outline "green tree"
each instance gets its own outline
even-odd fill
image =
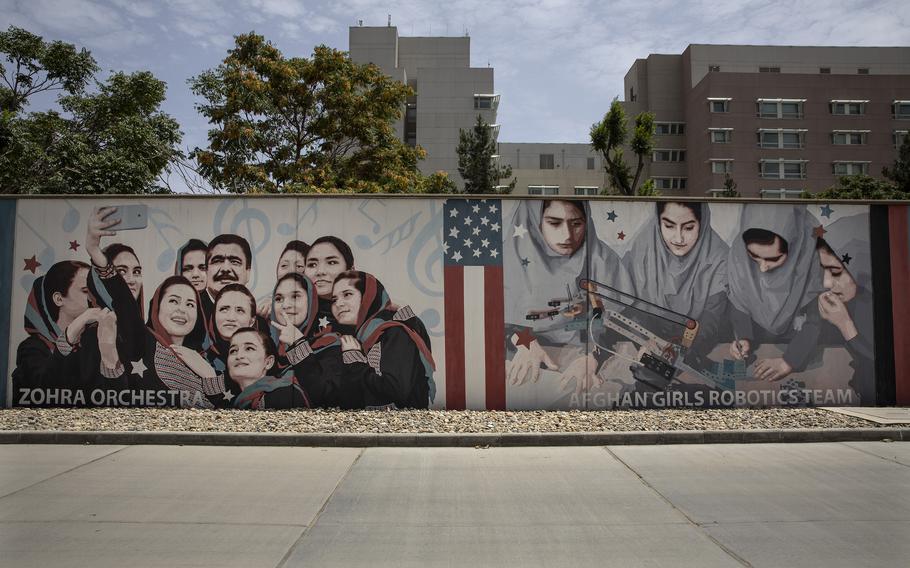
[[[645,160],[653,152],[654,117],[652,113],[643,112],[636,115],[631,141],[629,141],[628,121],[624,108],[618,99],[614,99],[608,112],[601,121],[591,126],[590,135],[592,147],[602,154],[606,171],[613,189],[623,195],[633,195],[640,194],[639,183]],[[627,142],[638,159],[634,176],[625,160],[623,147]]]
[[[166,85],[148,72],[114,73],[103,83],[93,79],[97,67],[89,52],[61,42],[46,43],[39,37],[16,27],[0,35],[0,48],[8,63],[3,67],[5,85],[0,92],[5,105],[0,120],[0,193],[159,193],[168,191],[160,175],[181,159],[179,124],[158,109],[165,98]],[[29,98],[38,92],[60,90],[57,100],[58,109],[24,114]],[[97,92],[85,93],[88,83],[94,83]]]
[[[287,58],[262,36],[251,33],[235,36],[235,45],[220,65],[189,80],[193,92],[205,100],[196,108],[210,123],[207,148],[197,148],[191,153],[199,165],[198,170],[214,187],[236,193],[257,192],[403,192],[419,190],[424,181],[416,166],[424,151],[406,145],[396,137],[392,123],[399,119],[411,89],[385,76],[376,65],[358,65],[346,53],[323,46],[316,47],[311,58]]]
[[[38,93],[55,90],[61,90],[71,94],[81,93],[98,70],[98,66],[88,51],[84,49],[77,51],[75,46],[60,41],[46,42],[41,37],[14,26],[9,26],[6,32],[0,32],[0,51],[6,63],[0,62],[0,110],[15,114],[21,111],[27,104],[29,98]]]
[[[802,192],[801,198],[829,200],[838,199],[872,200],[877,199],[910,199],[910,194],[899,190],[896,185],[887,181],[874,178],[867,175],[852,175],[838,178],[838,183],[819,193]]]
[[[892,181],[896,185],[898,190],[910,194],[910,136],[905,135],[899,150],[898,158],[894,162],[891,168],[884,167],[882,171],[883,176]]]
[[[500,180],[509,178],[512,174],[511,166],[500,166],[493,157],[496,153],[496,143],[489,124],[484,121],[481,115],[477,115],[474,127],[468,130],[460,129],[457,150],[458,158],[458,171],[464,181],[464,193],[473,194],[494,194],[498,193],[509,194],[514,188],[517,181],[514,177],[507,186],[500,186]]]
[[[423,179],[418,190],[419,193],[437,194],[449,194],[458,192],[457,186],[449,177],[445,171],[437,171]]]
[[[733,198],[740,197],[740,193],[736,190],[737,184],[729,173],[726,172],[724,182],[724,191],[721,193],[721,197],[728,198]]]

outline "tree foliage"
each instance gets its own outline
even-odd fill
[[[905,135],[899,150],[898,158],[894,162],[891,168],[884,167],[882,171],[883,176],[893,182],[899,191],[910,194],[910,136]]]
[[[720,196],[726,198],[735,198],[740,197],[740,193],[736,190],[737,184],[729,173],[726,172],[724,182],[724,190]]]
[[[0,32],[0,53],[5,61],[0,63],[0,110],[16,114],[25,107],[29,98],[37,93],[54,90],[62,90],[71,94],[81,93],[98,70],[98,66],[88,51],[84,49],[77,51],[75,46],[60,41],[46,42],[40,37],[18,27],[10,26],[6,32]]]
[[[316,192],[333,191],[356,192],[400,192],[420,190],[425,181],[416,167],[425,152],[408,146],[396,137],[392,122],[399,119],[411,89],[385,76],[376,65],[359,65],[343,52],[324,46],[316,47],[311,58],[287,58],[262,36],[251,33],[235,36],[235,46],[219,66],[189,80],[193,92],[205,100],[196,107],[210,122],[207,148],[196,148],[192,153],[199,165],[199,171],[214,187],[237,193],[256,192]]]
[[[872,200],[881,199],[910,199],[910,194],[900,190],[892,183],[866,175],[852,175],[838,178],[837,184],[819,193],[802,192],[801,198],[832,200],[830,199],[838,199]]]
[[[512,176],[512,169],[510,165],[500,166],[493,157],[496,153],[496,143],[489,124],[484,121],[481,115],[477,115],[474,127],[468,130],[460,129],[457,149],[458,157],[458,170],[464,182],[464,193],[473,194],[484,194],[509,193],[514,189],[516,182],[514,178],[507,186],[501,187],[499,182]]]
[[[101,83],[93,79],[97,67],[89,52],[61,42],[46,43],[39,37],[17,28],[0,35],[0,47],[12,71],[8,72],[4,63],[4,78],[9,79],[0,94],[5,104],[0,122],[0,191],[7,193],[154,193],[168,192],[159,182],[161,173],[182,156],[179,147],[181,135],[177,121],[158,109],[165,98],[166,85],[148,72],[114,73]],[[57,102],[59,109],[23,114],[29,99],[37,92],[59,90]],[[96,92],[85,93],[88,83],[94,83]]]
[[[645,161],[653,151],[654,114],[646,112],[639,113],[635,118],[631,140],[629,140],[628,120],[621,102],[614,98],[611,104],[610,109],[601,121],[591,126],[590,135],[592,147],[603,156],[605,168],[613,190],[623,195],[642,195],[641,190],[653,191],[653,188],[638,187]],[[630,148],[637,158],[637,162],[634,177],[629,164],[625,161],[623,146],[628,142]]]

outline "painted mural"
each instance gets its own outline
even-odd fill
[[[560,409],[834,405],[873,404],[875,395],[869,214],[867,206],[519,199],[400,199],[342,198],[21,199],[16,205],[6,403],[19,406],[148,406],[245,409],[342,408]]]

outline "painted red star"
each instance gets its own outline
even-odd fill
[[[70,250],[74,251],[78,251],[78,249],[80,245],[77,240],[75,240],[69,242],[69,246]]]
[[[620,240],[624,240],[625,236],[626,236],[624,232],[620,231],[617,235],[617,238]]]
[[[25,265],[23,269],[31,272],[35,275],[37,268],[41,266],[41,263],[37,261],[35,254],[30,258],[24,259]]]
[[[536,339],[532,333],[530,328],[525,328],[517,333],[518,337],[516,345],[519,346],[525,345],[523,346],[530,348],[531,342]]]
[[[819,225],[813,229],[813,233],[814,237],[819,238],[823,238],[824,234],[827,232],[824,228],[823,226]]]

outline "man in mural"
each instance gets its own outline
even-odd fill
[[[863,404],[875,404],[874,375],[874,354],[873,297],[871,287],[871,257],[869,253],[869,243],[857,237],[868,231],[868,215],[855,215],[842,218],[829,225],[823,238],[817,238],[818,261],[824,272],[823,283],[825,290],[818,298],[818,309],[821,317],[825,322],[822,329],[823,343],[845,346],[852,359],[853,375],[849,383]]]
[[[206,260],[207,264],[207,291],[201,294],[203,311],[207,319],[211,319],[214,311],[214,300],[219,291],[228,284],[237,283],[246,286],[249,280],[252,258],[252,252],[248,241],[239,235],[231,234],[222,234],[217,236],[209,243]]]
[[[506,234],[506,255],[504,261],[505,289],[506,344],[511,356],[507,378],[508,384],[516,386],[538,382],[542,366],[561,373],[561,384],[566,388],[574,382],[576,394],[584,393],[598,381],[596,373],[599,363],[587,350],[586,332],[570,325],[570,315],[561,313],[554,316],[536,314],[553,299],[560,298],[570,301],[569,295],[578,292],[578,278],[589,278],[624,291],[632,291],[631,279],[616,253],[599,238],[590,223],[586,202],[557,200],[524,200],[517,205],[512,221],[513,235]]]
[[[820,333],[820,319],[816,308],[818,295],[822,292],[822,270],[816,259],[815,224],[804,206],[795,205],[788,207],[754,204],[744,205],[740,223],[740,236],[732,245],[728,264],[729,292],[734,339],[728,351],[734,359],[749,360],[759,344],[785,344],[783,356],[758,360],[753,367],[754,378],[772,381],[783,379],[795,370],[802,370],[816,352]]]

